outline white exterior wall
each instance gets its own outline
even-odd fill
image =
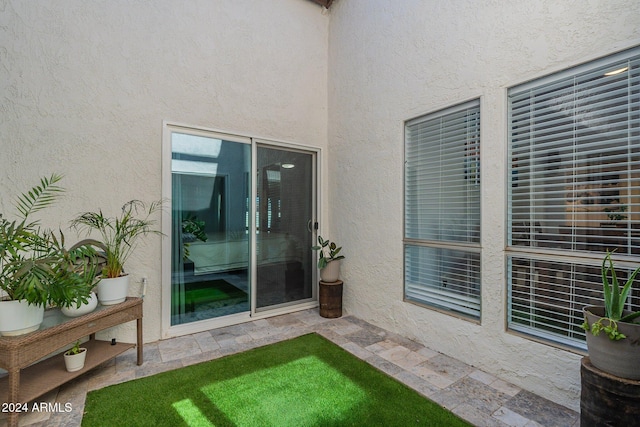
[[[505,224],[506,220],[506,91],[509,87],[640,43],[640,4],[637,0],[577,1],[560,0],[512,1],[336,0],[331,8],[329,67],[329,209],[332,227],[330,238],[342,246],[346,257],[341,274],[345,282],[344,311],[403,335],[573,409],[579,409],[579,354],[568,352],[506,332]],[[482,322],[478,324],[403,302],[403,121],[480,96],[481,100],[482,134],[481,148],[482,196]]]
[[[580,355],[560,350],[505,332],[506,283],[504,257],[505,225],[506,91],[507,87],[640,43],[640,3],[636,0],[437,1],[411,0],[335,0],[329,14],[307,0],[246,0],[62,1],[0,0],[0,212],[10,212],[12,196],[53,172],[65,173],[66,199],[46,215],[45,226],[62,227],[71,242],[80,237],[67,230],[69,220],[78,212],[100,208],[114,215],[122,203],[133,198],[153,200],[161,196],[162,120],[326,147],[323,157],[323,235],[344,246],[345,311],[414,339],[571,408],[578,409]],[[477,97],[482,99],[482,174],[483,315],[481,325],[402,302],[403,120]],[[160,339],[160,239],[153,237],[145,240],[126,267],[136,281],[145,276],[149,278],[144,317],[145,342]],[[113,332],[120,338],[133,341],[133,324]]]
[[[161,198],[162,124],[164,120],[322,147],[327,140],[327,60],[329,15],[312,2],[297,0],[160,0],[146,1],[112,0],[97,1],[75,0],[52,1],[11,0],[0,3],[0,212],[11,213],[13,195],[26,190],[53,172],[65,174],[66,199],[45,214],[44,225],[63,229],[70,244],[81,238],[68,228],[68,223],[78,212],[101,208],[107,215],[116,215],[122,203],[135,198],[149,201]],[[161,240],[155,236],[144,239],[125,267],[135,282],[148,276],[148,286],[144,306],[144,341],[158,340],[161,335],[160,288]],[[135,321],[109,333],[131,343],[135,338]],[[130,294],[140,294],[139,282],[132,284]]]

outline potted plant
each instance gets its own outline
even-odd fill
[[[319,257],[317,265],[320,270],[321,280],[324,282],[338,282],[340,265],[338,261],[345,258],[344,256],[340,254],[342,247],[338,247],[335,242],[332,242],[328,240],[324,240],[321,236],[318,236],[318,241],[319,245],[313,246],[312,249],[319,251]]]
[[[337,246],[335,242],[324,240],[321,236],[317,236],[319,245],[313,246],[312,249],[319,251],[319,257],[317,265],[320,270],[321,279],[319,285],[318,302],[319,300],[319,313],[321,317],[330,318],[337,318],[342,316],[342,304],[343,282],[339,280],[339,276],[340,260],[345,258],[340,252],[342,248]]]
[[[71,224],[72,228],[86,232],[88,236],[93,231],[99,232],[102,240],[86,239],[80,243],[93,245],[103,251],[105,259],[105,264],[102,270],[101,279],[98,283],[97,288],[99,302],[103,305],[112,305],[125,301],[128,292],[129,277],[124,271],[124,265],[132,253],[139,238],[148,234],[163,234],[158,230],[152,229],[156,222],[152,217],[156,212],[162,209],[163,200],[154,201],[148,205],[139,200],[131,200],[123,205],[119,217],[106,217],[102,211],[82,213],[73,220]]]
[[[63,261],[59,270],[56,281],[68,284],[62,287],[56,286],[51,288],[50,302],[59,307],[64,315],[71,317],[76,317],[93,311],[97,306],[97,296],[93,290],[98,280],[99,268],[99,260],[92,246],[81,242],[74,245],[68,251],[64,247],[64,235],[60,232],[61,240],[52,235],[52,241],[58,250],[59,255]],[[73,283],[73,287],[69,287],[68,283]]]
[[[85,257],[70,264],[70,270],[75,272],[81,279],[78,285],[83,287],[83,296],[69,300],[64,304],[58,304],[62,313],[66,316],[71,317],[78,317],[91,312],[97,307],[98,303],[97,295],[95,289],[100,279],[99,258],[94,254],[89,260]],[[92,250],[94,248],[88,247]]]
[[[57,200],[64,191],[58,184],[63,177],[54,173],[50,178],[41,178],[40,184],[19,196],[15,205],[18,212],[18,219],[11,221],[0,214],[0,288],[2,292],[0,304],[0,335],[18,335],[37,330],[43,319],[44,308],[48,304],[66,306],[77,300],[86,301],[89,295],[85,283],[86,278],[90,275],[93,263],[93,252],[91,248],[81,244],[76,245],[70,250],[64,249],[64,236],[61,232],[59,238],[50,230],[41,229],[39,221],[30,219],[33,214],[49,206]]]
[[[611,252],[607,252],[602,264],[602,278],[604,297],[604,306],[588,306],[583,309],[585,320],[581,327],[586,330],[587,348],[592,365],[603,371],[619,377],[635,380],[640,379],[640,345],[640,323],[634,323],[640,316],[640,312],[630,312],[624,309],[625,303],[630,292],[634,280],[640,269],[638,268],[630,274],[625,284],[621,287],[614,268]]]
[[[64,353],[64,359],[66,370],[69,372],[74,372],[80,370],[84,367],[86,358],[87,350],[86,348],[80,346],[80,341],[76,341],[73,347],[68,350]]]

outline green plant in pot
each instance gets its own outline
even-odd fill
[[[313,250],[319,251],[319,257],[317,265],[320,270],[321,280],[324,282],[334,282],[338,281],[339,275],[339,269],[340,265],[338,261],[345,258],[341,253],[342,247],[338,247],[336,243],[329,240],[325,240],[320,236],[318,236],[318,241],[319,245],[312,246]]]
[[[81,295],[67,295],[61,294],[56,298],[51,299],[65,302],[56,304],[61,310],[63,314],[69,317],[78,317],[91,312],[97,307],[98,303],[97,295],[95,289],[100,279],[99,275],[101,270],[102,259],[95,251],[92,245],[81,242],[73,246],[68,252],[62,247],[62,254],[67,260],[67,267],[62,274],[76,277],[76,286],[82,290]],[[78,252],[79,247],[83,250]]]
[[[65,286],[51,286],[50,291],[50,303],[59,307],[64,311],[76,307],[85,306],[85,311],[75,314],[80,315],[90,311],[96,306],[91,303],[93,299],[97,300],[93,291],[99,279],[100,260],[92,246],[82,242],[77,243],[67,250],[64,246],[64,235],[60,231],[60,239],[51,233],[50,239],[53,247],[61,261],[56,265],[54,281]],[[88,310],[87,306],[92,308]]]
[[[77,216],[71,223],[72,228],[86,232],[88,236],[93,230],[101,236],[100,240],[92,239],[85,239],[80,243],[92,245],[102,251],[105,261],[98,287],[98,299],[102,305],[112,305],[125,301],[128,292],[129,277],[124,271],[124,265],[133,252],[140,237],[152,234],[163,235],[160,231],[153,228],[157,221],[152,217],[162,209],[164,201],[160,200],[147,204],[139,200],[131,200],[123,205],[119,216],[113,217],[105,216],[101,210],[94,212],[86,212]]]
[[[631,312],[624,309],[636,276],[640,271],[640,267],[631,272],[623,285],[619,282],[610,252],[607,252],[602,264],[601,270],[604,298],[604,306],[588,306],[583,309],[585,320],[581,327],[586,330],[587,346],[591,363],[596,367],[608,373],[624,378],[636,380],[640,378],[640,347],[637,343],[640,343],[640,312]]]
[[[65,366],[68,372],[74,372],[80,370],[84,367],[86,358],[87,350],[86,348],[80,346],[80,341],[76,341],[76,343],[68,350],[64,352],[64,356]]]
[[[33,214],[50,206],[64,193],[64,189],[58,185],[62,175],[53,174],[49,177],[41,178],[40,183],[18,197],[16,204],[17,219],[11,221],[0,214],[0,288],[3,292],[0,310],[0,335],[17,335],[30,332],[37,329],[42,321],[45,305],[49,304],[67,306],[78,300],[86,301],[90,293],[87,287],[87,282],[94,279],[92,275],[95,271],[95,262],[92,248],[79,243],[68,250],[64,248],[64,236],[60,231],[60,238],[53,231],[41,228],[39,220],[32,219]]]

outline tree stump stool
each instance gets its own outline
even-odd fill
[[[584,357],[581,362],[581,381],[580,426],[628,426],[637,425],[640,421],[640,381],[621,378],[602,371],[592,365],[588,357]]]
[[[320,306],[319,313],[321,317],[330,318],[338,318],[342,316],[342,304],[343,282],[339,280],[335,282],[328,282],[320,281],[319,290],[319,302]]]

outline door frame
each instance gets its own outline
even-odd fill
[[[162,241],[161,294],[161,335],[162,339],[196,333],[203,331],[318,307],[317,289],[318,273],[317,269],[312,269],[312,298],[298,304],[282,306],[256,311],[255,283],[257,270],[256,241],[256,220],[255,203],[250,203],[249,219],[250,235],[249,245],[250,249],[249,282],[250,292],[250,311],[178,325],[171,325],[171,302],[172,222],[171,209],[163,209],[161,229],[164,234]],[[171,135],[176,132],[226,139],[237,142],[251,141],[251,197],[255,202],[257,194],[257,181],[254,176],[257,169],[257,146],[296,151],[313,155],[312,187],[313,213],[312,224],[320,223],[322,152],[321,148],[308,145],[234,133],[216,129],[164,120],[162,130],[162,196],[170,207],[172,199],[172,158]],[[312,227],[313,241],[317,240],[318,229]]]
[[[257,254],[255,249],[257,245],[255,203],[254,204],[251,217],[252,221],[250,243],[251,248],[250,281],[251,299],[250,297],[251,314],[253,318],[274,316],[317,306],[318,302],[317,294],[319,288],[315,285],[318,281],[318,269],[312,269],[311,285],[312,293],[311,300],[305,300],[298,303],[287,303],[268,307],[256,308],[258,287],[256,286],[257,274]],[[311,185],[312,197],[312,216],[310,220],[312,224],[319,224],[319,170],[320,149],[318,148],[258,138],[252,138],[252,170],[255,178],[258,171],[258,146],[312,155],[312,181]],[[251,183],[252,200],[256,201],[258,180],[254,178]],[[317,239],[318,229],[312,226],[312,242]]]

